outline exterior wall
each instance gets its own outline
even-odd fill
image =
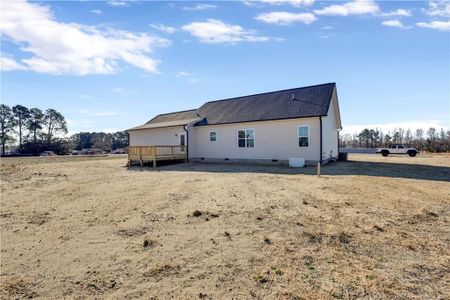
[[[322,135],[323,139],[322,150],[322,157],[323,161],[328,160],[326,159],[334,158],[338,156],[338,129],[339,127],[336,116],[336,111],[338,110],[337,105],[336,91],[334,91],[332,100],[326,117],[322,117]]]
[[[320,160],[320,127],[319,118],[302,118],[298,119],[267,121],[251,122],[206,126],[191,127],[190,132],[191,142],[195,144],[195,147],[190,147],[189,153],[189,157],[194,160],[198,160],[203,157],[206,161],[211,160],[218,160],[223,161],[228,158],[232,161],[239,159],[242,160],[280,160],[286,161],[290,158],[305,158],[305,160],[312,162]],[[237,133],[238,129],[255,129],[255,148],[238,148]],[[298,145],[298,125],[308,125],[310,130],[309,147],[301,148]],[[209,132],[214,130],[217,134],[217,139],[214,143],[209,141]]]
[[[149,129],[145,129],[135,130],[129,131],[129,142],[130,146],[139,146],[162,145],[180,145],[180,139],[179,135],[183,133],[186,134],[182,126],[175,127],[159,128]]]

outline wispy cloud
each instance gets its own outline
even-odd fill
[[[101,15],[102,13],[102,11],[100,10],[90,10],[90,12],[94,14]]]
[[[379,7],[375,1],[371,0],[356,0],[354,1],[348,2],[338,5],[336,4],[328,6],[322,9],[314,10],[317,15],[334,16],[346,16],[350,15],[371,14],[376,14],[380,12]]]
[[[270,12],[268,13],[262,13],[255,17],[255,19],[263,22],[271,24],[284,25],[288,25],[297,22],[301,22],[305,24],[310,24],[318,19],[311,13],[301,13],[279,12]]]
[[[227,24],[219,20],[212,19],[208,19],[204,22],[193,22],[182,27],[183,30],[198,38],[201,43],[212,44],[235,44],[239,42],[266,42],[272,39],[269,37],[258,35],[256,31],[245,29],[239,25],[235,25]]]
[[[117,112],[109,111],[92,111],[88,109],[83,109],[79,111],[84,115],[86,115],[100,117],[117,116],[118,114]]]
[[[261,3],[273,5],[291,5],[296,7],[305,6],[309,6],[313,4],[314,4],[315,0],[246,0],[248,1],[243,1],[243,3],[249,6],[253,6],[259,3]]]
[[[112,92],[122,94],[120,93],[124,93],[124,89],[117,87],[118,88],[114,88],[113,87]]]
[[[402,24],[401,21],[397,20],[386,20],[381,23],[383,26],[394,27],[405,29],[408,29],[412,27],[407,27]]]
[[[213,9],[217,8],[217,6],[212,4],[197,4],[193,6],[185,6],[182,8],[183,10],[192,11],[204,10]]]
[[[108,4],[111,6],[118,7],[123,6],[127,6],[130,2],[131,1],[119,0],[108,0],[107,3]]]
[[[396,10],[384,13],[380,13],[380,16],[383,17],[395,17],[393,16],[402,17],[402,16],[407,17],[412,16],[412,12],[410,10],[402,9],[398,9]]]
[[[419,27],[433,29],[443,31],[450,31],[450,21],[433,21],[429,22],[419,22],[415,24]]]
[[[116,73],[120,68],[120,62],[132,65],[153,73],[158,73],[157,67],[158,61],[148,55],[157,47],[166,46],[170,44],[169,40],[150,36],[142,33],[134,33],[127,31],[110,28],[89,26],[73,23],[63,23],[55,20],[49,7],[27,2],[22,0],[2,2],[2,17],[0,23],[0,28],[3,36],[10,39],[16,43],[22,45],[20,49],[24,52],[31,53],[32,57],[23,59],[18,64],[29,70],[41,73],[85,75],[90,74],[109,74]]]
[[[24,65],[19,63],[12,58],[1,56],[0,59],[0,70],[3,71],[10,71],[21,70],[25,70],[29,69]]]
[[[160,23],[156,24],[150,24],[150,28],[151,27],[157,30],[170,34],[174,33],[177,30],[173,27],[164,25]]]
[[[430,16],[437,17],[450,17],[450,2],[448,1],[429,1],[428,3],[429,7],[426,11],[426,14]]]
[[[192,73],[185,72],[181,71],[182,72],[178,72],[176,76],[177,77],[183,77],[192,76]]]

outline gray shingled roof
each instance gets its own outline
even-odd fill
[[[199,118],[197,115],[197,109],[191,109],[193,110],[188,110],[170,113],[160,114],[155,117],[146,123],[146,124],[176,121]]]
[[[128,129],[130,130],[176,126],[185,125],[200,119],[194,126],[200,126],[242,122],[257,121],[311,117],[326,116],[335,86],[335,83],[327,83],[318,85],[284,90],[239,97],[207,102],[198,109],[177,112],[158,115],[143,125]]]
[[[160,114],[153,118],[145,124],[128,129],[128,131],[135,130],[143,129],[160,128],[167,127],[182,126],[201,119],[197,116],[197,109],[192,109],[194,110],[189,110],[170,113]]]
[[[335,83],[329,83],[318,85],[284,90],[252,95],[215,101],[207,102],[198,109],[198,114],[205,119],[197,123],[196,126],[243,122],[284,119],[322,116],[326,115],[330,104]]]

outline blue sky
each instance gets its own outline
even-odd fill
[[[196,108],[206,101],[328,82],[337,82],[344,131],[351,132],[370,125],[385,129],[396,127],[450,127],[450,3],[442,1],[337,1],[281,0],[212,2],[204,1],[159,1],[42,1],[38,2],[10,1],[1,3],[1,102],[10,105],[20,104],[45,109],[51,107],[61,111],[68,120],[70,132],[123,130],[143,123],[159,113]]]

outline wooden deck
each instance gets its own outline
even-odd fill
[[[157,161],[168,160],[187,160],[187,146],[158,145],[154,145],[152,146],[128,146],[128,165],[131,166],[134,161],[139,161],[141,166],[143,166],[144,161],[153,161],[153,167],[157,167]]]

